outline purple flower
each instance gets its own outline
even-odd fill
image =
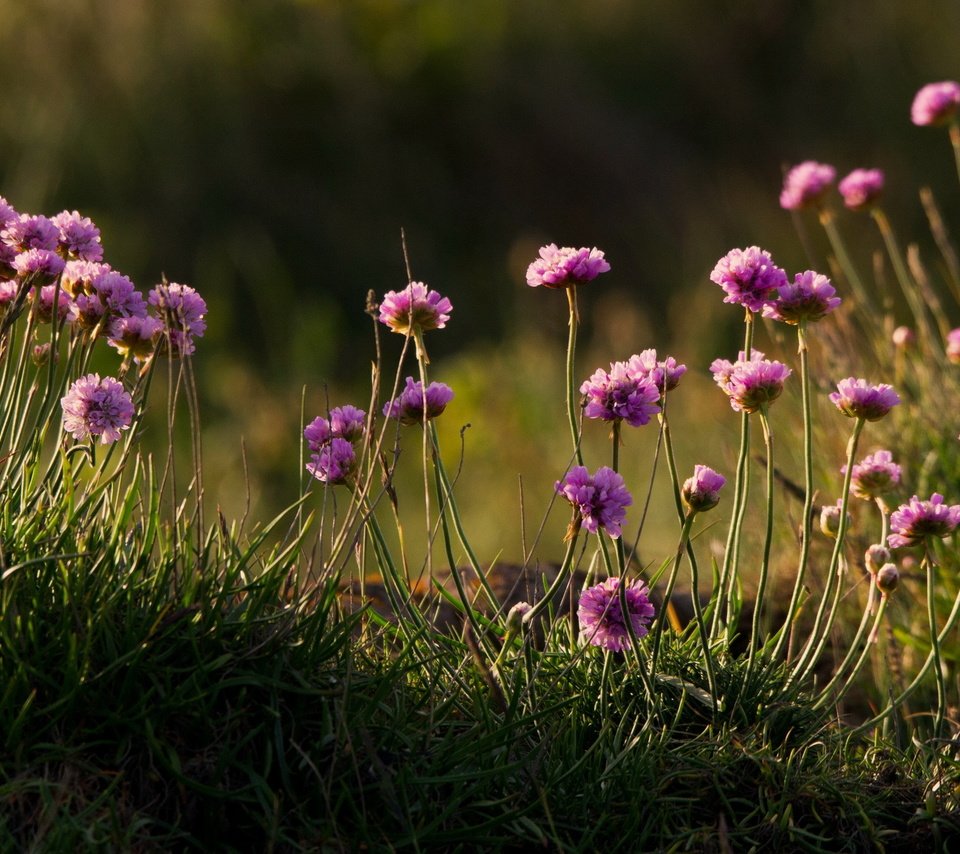
[[[101,276],[111,270],[111,265],[97,262],[90,262],[79,260],[66,261],[61,280],[62,288],[75,298],[82,293],[90,295],[96,293],[95,283]]]
[[[132,400],[119,381],[110,377],[101,378],[98,374],[92,373],[75,381],[62,401],[64,429],[73,435],[76,440],[83,441],[90,437],[100,437],[101,444],[109,444],[119,439],[122,431],[130,426],[134,412]]]
[[[453,391],[443,383],[431,382],[424,393],[422,383],[408,376],[405,381],[405,389],[393,400],[386,403],[383,408],[383,413],[386,417],[398,419],[403,425],[422,424],[424,417],[424,397],[426,401],[426,418],[431,419],[440,415],[454,396]]]
[[[57,249],[59,242],[59,230],[47,217],[23,214],[7,222],[0,233],[0,240],[12,247],[19,252],[25,252],[31,249],[43,249],[53,251]]]
[[[710,510],[718,504],[720,491],[726,482],[724,477],[709,467],[698,464],[694,468],[694,475],[683,483],[681,492],[683,499],[692,511],[699,512]]]
[[[12,303],[14,303],[19,292],[21,286],[18,282],[8,280],[0,282],[0,318],[6,312]]]
[[[19,214],[15,210],[7,201],[4,197],[0,196],[0,230],[10,221],[18,218]]]
[[[169,345],[171,354],[175,356],[190,355],[195,351],[193,337],[203,337],[206,327],[204,317],[207,311],[206,303],[196,290],[189,286],[181,284],[164,282],[151,290],[148,295],[148,303],[154,307],[166,330],[165,342]]]
[[[851,477],[851,487],[853,494],[866,500],[873,500],[891,492],[899,485],[901,476],[901,466],[893,462],[891,452],[887,450],[880,450],[868,456],[853,466]],[[841,474],[846,474],[846,465],[841,468]]]
[[[949,361],[955,364],[960,364],[960,327],[952,330],[947,334],[946,349],[946,355]]]
[[[715,382],[730,398],[731,407],[736,411],[751,413],[756,412],[780,396],[785,381],[793,372],[781,362],[763,359],[763,354],[753,350],[754,359],[748,360],[741,359],[734,363],[719,359],[714,361],[711,366]]]
[[[329,422],[325,417],[318,416],[309,424],[304,429],[303,434],[309,448],[312,453],[317,453],[333,436]]]
[[[632,356],[628,362],[630,370],[639,376],[648,377],[662,394],[675,389],[679,383],[681,377],[688,370],[685,365],[677,363],[674,357],[670,356],[661,361],[657,361],[657,350],[648,348],[637,355]]]
[[[401,291],[391,291],[385,294],[380,306],[379,320],[395,332],[401,334],[413,334],[416,330],[425,331],[443,328],[448,320],[452,305],[449,299],[440,295],[437,291],[431,290],[422,282],[412,282]]]
[[[14,278],[17,274],[15,263],[18,254],[17,250],[3,242],[0,242],[0,281],[5,281]]]
[[[100,231],[89,218],[83,217],[76,211],[64,211],[50,220],[59,229],[59,245],[65,255],[71,258],[91,262],[98,262],[102,260],[103,254]]]
[[[311,462],[306,465],[307,471],[319,481],[332,485],[345,483],[355,470],[357,461],[353,445],[346,439],[335,437],[321,447],[318,452],[312,455]]]
[[[73,302],[68,295],[55,285],[46,285],[40,288],[39,302],[36,308],[37,318],[41,323],[51,323],[54,315],[54,300],[55,294],[57,299],[57,309],[58,320],[62,321],[70,317],[74,309]],[[35,300],[37,295],[36,288],[31,288],[30,295],[31,300]]]
[[[727,294],[722,301],[742,305],[752,312],[760,312],[763,306],[774,299],[779,288],[787,283],[787,277],[783,270],[774,264],[769,254],[755,245],[744,249],[733,249],[718,261],[710,276],[711,281],[719,285]]]
[[[849,417],[875,421],[886,415],[892,407],[900,403],[900,397],[889,384],[868,385],[867,380],[850,377],[837,382],[838,392],[830,393],[829,398],[841,412]]]
[[[839,183],[838,187],[847,208],[858,211],[867,209],[881,196],[884,186],[884,173],[878,169],[858,169],[852,171]]]
[[[330,428],[333,436],[341,438],[353,443],[358,441],[364,437],[366,422],[366,412],[350,404],[335,408],[330,411]]]
[[[155,340],[162,330],[164,325],[157,319],[152,317],[127,316],[114,318],[109,325],[108,344],[113,347],[123,356],[130,356],[137,362],[142,362],[148,359],[153,355],[155,348]]]
[[[960,505],[946,505],[942,495],[934,493],[929,500],[921,501],[915,494],[907,504],[903,504],[890,515],[890,525],[892,532],[888,537],[888,545],[892,548],[921,545],[929,537],[946,537],[953,533],[960,524]]]
[[[628,362],[612,362],[610,372],[599,369],[580,386],[580,392],[588,399],[584,411],[585,417],[610,421],[626,420],[629,425],[636,427],[646,424],[659,410],[660,391],[646,373],[632,369],[631,365],[639,357],[635,356]]]
[[[558,248],[556,244],[550,244],[540,248],[539,257],[528,266],[526,277],[527,284],[532,287],[542,286],[557,289],[585,283],[591,281],[601,274],[610,270],[610,264],[605,260],[604,252],[596,248],[580,248],[566,247]]]
[[[603,582],[585,590],[580,595],[578,609],[581,641],[615,652],[621,652],[629,649],[632,641],[630,627],[637,638],[645,637],[655,612],[650,601],[646,584],[639,579],[627,584],[623,591],[630,625],[624,618],[619,590],[620,578],[608,578]]]
[[[574,466],[562,480],[555,483],[556,492],[566,498],[580,514],[579,522],[588,532],[598,533],[601,528],[612,538],[621,536],[621,527],[626,515],[625,508],[632,503],[632,497],[626,488],[622,477],[608,467],[600,467],[592,478],[584,466]]]
[[[13,260],[13,266],[18,276],[24,279],[31,277],[34,282],[42,285],[54,283],[64,268],[64,262],[53,250],[34,248],[18,253]]]
[[[806,161],[794,167],[787,173],[782,191],[780,195],[780,203],[783,208],[789,210],[799,210],[819,201],[835,179],[836,171],[832,166],[814,161]]]
[[[112,270],[108,266],[90,263],[85,268],[73,267],[70,271],[71,280],[68,285],[71,291],[81,291],[76,297],[79,325],[84,328],[93,328],[102,321],[106,322],[117,317],[147,317],[147,305],[142,295],[128,277]]]
[[[960,83],[953,81],[942,81],[928,84],[922,87],[915,95],[911,108],[911,119],[914,124],[920,126],[940,126],[952,120],[960,106]]]
[[[817,321],[837,308],[841,302],[831,282],[827,277],[813,271],[809,270],[796,275],[793,283],[780,286],[778,299],[763,306],[763,316],[796,325],[804,321]]]

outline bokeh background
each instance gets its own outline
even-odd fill
[[[448,331],[430,336],[434,374],[458,394],[443,425],[454,462],[466,422],[462,502],[483,559],[520,557],[520,483],[528,548],[569,453],[562,399],[565,305],[562,296],[527,289],[522,273],[543,242],[604,248],[614,269],[584,295],[579,374],[652,346],[692,368],[676,401],[681,471],[703,461],[724,469],[738,422],[706,373],[712,358],[736,355],[741,317],[707,280],[716,259],[733,247],[760,243],[789,271],[827,267],[826,248],[814,220],[787,215],[777,202],[784,167],[808,158],[834,163],[840,174],[860,165],[887,170],[889,206],[903,235],[924,230],[917,189],[922,183],[948,189],[939,198],[948,220],[956,222],[960,207],[946,135],[911,126],[908,106],[919,85],[959,75],[960,4],[952,0],[572,0],[562,3],[511,0],[0,0],[0,60],[4,113],[0,129],[0,191],[18,210],[49,214],[77,208],[101,226],[107,259],[146,290],[164,275],[196,287],[209,302],[209,330],[195,357],[203,405],[208,495],[231,516],[246,503],[240,437],[246,446],[254,515],[269,516],[298,495],[302,399],[308,419],[335,404],[367,401],[373,346],[364,298],[406,284],[400,234],[404,228],[414,275],[451,298],[456,309]],[[627,437],[628,479],[637,493],[645,489],[655,435],[654,427]],[[851,218],[841,225],[867,269],[876,240],[867,220]],[[657,533],[672,511],[668,501],[655,501],[650,518],[651,556],[663,552]],[[544,557],[556,556],[566,513],[553,514]],[[606,437],[598,427],[587,438],[593,466],[607,459]],[[387,339],[384,350],[393,359],[401,342]],[[404,463],[416,466],[416,440]]]

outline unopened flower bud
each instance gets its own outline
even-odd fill
[[[506,636],[511,637],[520,632],[523,624],[523,617],[533,608],[529,603],[522,601],[513,605],[508,612],[505,620]]]
[[[899,581],[899,571],[896,565],[892,563],[885,563],[879,570],[875,577],[875,582],[877,587],[881,592],[885,596],[894,591],[898,585]]]
[[[31,356],[33,361],[36,366],[40,367],[48,363],[50,356],[51,344],[48,342],[46,343],[34,345]]]
[[[820,520],[820,527],[822,532],[826,535],[833,538],[837,538],[840,528],[841,501],[834,505],[826,505],[822,508]],[[853,521],[851,516],[848,512],[847,517],[847,526]]]
[[[890,551],[881,544],[873,544],[865,551],[865,563],[868,570],[872,575],[876,575],[882,566],[890,561],[891,557]]]
[[[708,467],[697,464],[693,476],[684,482],[681,492],[684,501],[693,512],[700,512],[710,510],[718,504],[720,497],[720,491],[726,481],[724,477]]]
[[[915,343],[916,339],[915,333],[909,326],[899,326],[892,332],[892,339],[894,346],[900,349],[908,349]]]

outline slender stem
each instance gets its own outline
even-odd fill
[[[577,303],[576,287],[571,285],[566,288],[569,309],[567,357],[566,364],[567,410],[571,434],[578,464],[582,466],[584,462],[580,444],[580,433],[577,415],[577,389],[575,385],[575,354],[577,329],[579,318]]]
[[[937,689],[937,711],[934,721],[933,740],[941,738],[946,711],[946,692],[941,657],[940,645],[937,630],[935,599],[935,584],[934,573],[935,565],[930,553],[930,545],[926,542],[924,552],[923,563],[926,570],[927,596],[927,606],[934,671]]]
[[[819,210],[819,218],[843,272],[850,284],[859,307],[868,314],[871,318],[875,317],[876,311],[873,301],[869,300],[864,286],[855,267],[852,262],[846,248],[845,243],[837,228],[833,211],[829,208],[824,207]]]
[[[746,681],[748,682],[754,665],[756,650],[760,634],[761,616],[768,578],[773,529],[774,466],[773,449],[773,439],[765,404],[759,412],[766,450],[766,524],[762,557],[752,619],[750,643],[748,650],[748,660]]]
[[[686,547],[691,571],[691,603],[701,642],[702,653],[712,700],[714,717],[717,713],[719,700],[713,659],[710,647],[710,638],[705,623],[699,593],[699,586],[698,567],[690,540],[688,535]],[[696,511],[690,511],[691,521]]]
[[[568,581],[571,572],[574,554],[579,533],[581,520],[579,515],[575,510],[571,523],[571,532],[568,537],[567,548],[560,568],[553,582],[544,594],[523,617],[523,625],[528,626],[552,603],[554,597]]]
[[[415,326],[413,333],[421,383],[422,427],[422,462],[424,497],[425,531],[427,532],[427,545],[426,560],[427,574],[432,584],[434,578],[432,557],[433,545],[431,534],[432,530],[429,475],[430,439],[428,424],[429,418],[427,402],[427,390],[428,386],[427,365],[429,361],[423,341],[423,334],[420,326]],[[451,572],[456,572],[456,566],[450,565]]]
[[[655,624],[653,641],[652,646],[651,673],[655,673],[658,659],[665,618],[678,574],[681,561],[688,541],[694,518],[696,514],[691,512],[684,521],[672,568],[664,591],[663,602]]]
[[[612,444],[612,468],[614,472],[619,472],[619,453],[621,441],[621,433],[622,423],[621,419],[615,419],[613,423],[611,434]],[[623,537],[618,537],[615,542],[618,573],[622,578],[625,574],[626,564],[625,547],[623,541]]]
[[[954,154],[958,177],[960,179],[960,122],[954,120],[949,127],[949,135]]]

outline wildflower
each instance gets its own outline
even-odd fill
[[[698,464],[694,468],[694,475],[683,483],[681,493],[684,501],[693,512],[703,512],[711,509],[719,503],[719,492],[726,482],[724,477],[709,467]]]
[[[592,478],[584,466],[574,466],[562,480],[555,483],[556,492],[566,498],[581,515],[575,524],[574,531],[581,525],[589,532],[598,533],[601,528],[610,536],[614,538],[621,536],[621,527],[626,515],[625,508],[632,503],[632,497],[626,488],[622,477],[608,467],[600,467]]]
[[[711,281],[719,285],[725,292],[724,302],[744,305],[749,311],[760,312],[764,306],[775,298],[778,289],[787,283],[786,273],[774,264],[770,255],[755,245],[744,249],[733,249],[718,261],[710,276]]]
[[[147,313],[147,305],[142,295],[129,278],[115,271],[108,269],[102,271],[92,280],[91,285],[93,293],[90,298],[98,300],[102,307],[102,313],[110,317],[145,317]]]
[[[79,260],[66,261],[61,278],[61,287],[74,298],[82,294],[94,294],[96,290],[94,284],[100,276],[112,270],[110,265],[98,262],[91,262]]]
[[[580,594],[578,609],[581,641],[615,652],[625,651],[631,644],[631,628],[634,636],[640,638],[646,635],[655,612],[645,583],[639,579],[627,584],[624,590],[624,596],[627,609],[627,620],[624,616],[619,589],[620,578],[608,578],[603,582],[587,589]]]
[[[10,221],[18,218],[19,214],[15,210],[7,201],[4,197],[0,196],[0,228],[4,227]]]
[[[62,321],[70,317],[74,309],[73,300],[56,285],[44,285],[39,292],[39,299],[36,309],[37,319],[43,323],[51,323],[54,315],[54,300],[56,295],[58,320]],[[36,288],[31,288],[30,295],[31,300],[37,300],[37,293]]]
[[[943,81],[928,84],[922,87],[915,95],[911,108],[911,119],[914,124],[920,126],[942,126],[954,118],[960,105],[960,83],[953,81]]]
[[[122,431],[130,426],[134,412],[133,401],[120,382],[110,377],[100,378],[99,374],[91,373],[75,381],[61,401],[64,429],[80,442],[90,437],[99,437],[102,444],[109,444],[119,439]]]
[[[777,301],[763,305],[763,316],[796,325],[804,321],[817,321],[837,308],[841,302],[829,278],[809,269],[796,275],[793,284],[786,283],[779,287]]]
[[[907,349],[915,343],[916,336],[913,330],[907,326],[899,326],[892,332],[892,341],[895,347],[899,349]],[[958,335],[957,346],[957,351],[958,359],[960,359],[960,335]]]
[[[348,478],[356,471],[357,460],[353,445],[345,439],[339,437],[335,437],[321,447],[311,458],[311,462],[306,465],[307,471],[319,481],[332,485],[347,483]]]
[[[17,282],[7,280],[5,281],[0,281],[0,318],[8,309],[16,300],[20,287]]]
[[[891,557],[889,550],[883,544],[874,544],[869,546],[865,553],[865,564],[869,572],[875,576],[882,566],[890,561]]]
[[[611,269],[605,258],[604,252],[596,248],[588,248],[558,247],[553,243],[540,248],[539,257],[529,265],[526,274],[527,284],[532,287],[542,286],[557,289],[586,283]]]
[[[108,337],[108,344],[116,349],[123,356],[130,356],[137,362],[146,361],[155,351],[155,340],[163,328],[162,322],[151,316],[142,317],[134,316],[114,318],[110,323]]]
[[[949,361],[954,364],[960,364],[960,327],[952,330],[947,334],[946,349],[946,355]]]
[[[398,419],[401,424],[408,425],[422,423],[424,418],[424,398],[426,401],[426,418],[431,419],[440,415],[454,396],[453,392],[446,384],[431,381],[424,394],[422,383],[408,376],[405,381],[405,389],[393,400],[384,404],[383,413],[386,417]]]
[[[783,208],[789,210],[799,210],[819,201],[835,179],[836,171],[832,166],[814,161],[805,161],[794,167],[787,173],[782,191],[780,195],[780,203]]]
[[[866,457],[859,463],[853,466],[851,476],[851,487],[853,494],[866,500],[873,500],[890,492],[899,485],[901,476],[901,466],[893,462],[891,452],[887,450],[880,450]],[[841,474],[846,474],[846,465],[841,468]]]
[[[840,527],[842,500],[839,499],[835,505],[824,505],[821,510],[820,523],[820,530],[827,536],[834,538],[838,536]],[[852,523],[852,515],[847,512],[846,519],[847,526]]]
[[[379,320],[395,332],[401,334],[413,334],[416,330],[427,331],[444,327],[452,310],[452,305],[449,299],[430,289],[422,282],[412,282],[401,291],[391,291],[385,294],[380,306]]]
[[[64,262],[53,250],[33,248],[15,255],[12,264],[17,275],[23,279],[30,277],[32,281],[41,285],[46,285],[54,283],[64,268]]]
[[[764,359],[759,351],[752,351],[753,359],[747,361],[742,358],[735,363],[717,359],[711,365],[715,382],[730,398],[731,406],[734,410],[750,413],[756,412],[780,396],[785,381],[793,372],[780,362]]]
[[[39,249],[54,251],[58,248],[59,240],[59,230],[47,217],[23,214],[6,222],[0,233],[0,240],[20,253],[33,249]]]
[[[16,249],[0,241],[0,281],[5,281],[14,278],[17,274],[17,269],[14,263],[18,255]]]
[[[76,211],[64,211],[50,220],[59,229],[59,246],[64,255],[71,258],[89,262],[98,262],[102,260],[103,254],[100,231],[89,218],[83,217]]]
[[[922,545],[928,536],[946,537],[953,533],[960,524],[960,505],[946,505],[942,495],[934,493],[929,500],[922,501],[915,495],[890,515],[891,533],[888,537],[888,545],[892,548]]]
[[[630,362],[611,362],[610,373],[599,368],[580,388],[580,392],[588,399],[583,414],[589,418],[611,421],[625,420],[630,425],[636,427],[646,424],[659,410],[660,391],[648,376],[631,368],[635,355]]]
[[[181,284],[164,282],[151,290],[148,295],[148,303],[154,307],[164,324],[166,332],[164,340],[173,356],[191,355],[195,350],[193,342],[194,337],[203,337],[206,327],[205,316],[207,309],[206,303],[196,290],[189,286]]]
[[[366,412],[352,405],[346,405],[330,410],[330,427],[332,435],[346,440],[352,443],[359,441],[364,436],[366,421]]]
[[[648,348],[637,355],[632,356],[628,362],[630,369],[638,375],[648,377],[662,394],[675,389],[679,383],[681,377],[687,370],[686,366],[678,363],[674,357],[670,356],[661,361],[657,361],[657,350]]]
[[[850,377],[837,382],[838,391],[830,394],[829,398],[841,412],[849,417],[875,421],[886,415],[892,407],[900,403],[900,397],[889,384],[868,385],[867,380]]]
[[[890,562],[883,565],[877,572],[875,576],[875,583],[877,588],[881,593],[885,597],[891,593],[898,587],[900,572],[894,563]]]
[[[511,638],[521,631],[523,624],[523,617],[532,610],[532,605],[524,601],[520,601],[513,605],[509,610],[505,619],[505,638]]]
[[[878,169],[854,169],[837,186],[847,208],[857,211],[868,209],[881,196],[884,186],[884,173]]]

